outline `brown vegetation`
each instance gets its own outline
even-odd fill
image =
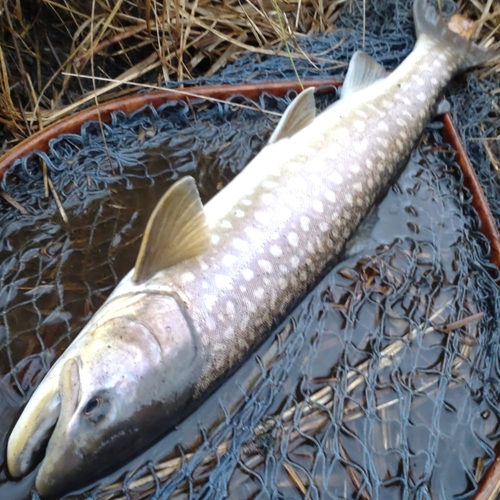
[[[122,83],[131,82],[159,85],[163,81],[188,79],[200,75],[210,76],[244,51],[253,51],[265,54],[290,53],[295,57],[306,57],[292,41],[299,34],[323,33],[333,29],[345,0],[191,0],[33,0],[29,2],[18,0],[3,0],[0,17],[0,154],[21,140],[46,126],[87,106],[136,91],[134,87]],[[475,21],[474,37],[484,43],[497,43],[500,38],[500,2],[496,0],[468,0],[461,5],[461,11]]]

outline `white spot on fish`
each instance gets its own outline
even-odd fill
[[[365,151],[368,147],[368,140],[366,139],[361,140],[363,141],[354,141],[353,144],[353,148],[357,153],[361,153]]]
[[[316,212],[321,213],[322,213],[324,209],[323,206],[322,202],[318,200],[314,200],[313,203],[313,208]]]
[[[330,180],[335,184],[339,185],[343,183],[343,177],[337,172],[332,172],[329,177]]]
[[[349,134],[349,130],[347,128],[341,127],[337,127],[334,131],[334,135],[336,139],[344,138],[345,137]]]
[[[381,136],[377,137],[377,141],[385,147],[387,147],[389,142],[388,141],[385,137],[379,137]]]
[[[368,169],[372,169],[373,167],[373,163],[370,159],[366,159],[366,162],[365,162]]]
[[[294,232],[292,232],[288,234],[288,240],[291,246],[296,247],[298,246],[299,239],[297,234]]]
[[[446,56],[442,53],[441,52],[438,56],[438,58],[444,61],[445,59],[446,61]]]
[[[411,104],[411,102],[409,98],[405,97],[403,98],[403,102],[406,106],[410,106]]]
[[[319,227],[322,232],[324,232],[328,231],[329,227],[329,224],[327,222],[323,221],[321,223],[320,221]]]
[[[432,76],[430,80],[433,85],[437,85],[438,83],[438,82],[437,78],[433,77]]]
[[[258,230],[253,227],[249,226],[250,227],[246,227],[244,230],[247,235],[252,238],[258,238],[260,234]]]
[[[183,283],[187,283],[191,282],[195,280],[195,275],[191,272],[188,271],[188,272],[183,273],[181,276],[181,280]]]
[[[213,234],[211,237],[211,241],[214,245],[218,243],[220,239],[220,236],[216,234]]]
[[[233,280],[229,277],[224,275],[216,275],[215,278],[215,282],[217,287],[221,289],[232,289],[231,285],[232,281]]]
[[[352,205],[353,198],[351,194],[349,193],[346,194],[344,199],[346,203],[350,205],[351,203]]]
[[[262,299],[264,296],[265,291],[264,290],[264,289],[260,287],[256,289],[255,289],[253,293],[254,296],[258,299]]]
[[[302,229],[307,232],[308,231],[309,231],[310,224],[310,220],[309,218],[305,216],[301,216],[300,219],[300,224]]]
[[[213,295],[209,294],[208,294],[204,296],[204,302],[207,309],[211,311],[213,307],[217,301],[217,297]]]
[[[278,186],[278,183],[274,181],[268,180],[267,180],[262,183],[263,187],[270,189],[274,188]]]
[[[382,103],[382,104],[385,108],[389,110],[390,109],[393,107],[393,103],[387,100],[383,100]]]
[[[223,334],[224,338],[229,339],[234,335],[234,328],[231,326],[229,326],[224,332]]]
[[[206,270],[207,270],[209,266],[208,265],[202,258],[198,258],[198,261],[200,265],[200,268],[205,271]]]
[[[440,67],[442,66],[441,62],[439,60],[435,59],[433,62],[433,64],[434,66],[439,68]]]
[[[230,229],[232,228],[232,225],[230,221],[226,220],[222,220],[221,222],[221,226],[225,228]]]
[[[400,130],[399,134],[402,138],[406,140],[408,137],[408,135],[406,131],[404,130]]]
[[[384,131],[388,131],[389,129],[387,123],[383,121],[379,121],[377,128],[380,130]]]
[[[273,204],[274,200],[274,196],[272,194],[268,193],[262,195],[261,199],[264,204],[269,205]]]
[[[377,152],[376,152],[379,157],[383,160],[386,158],[386,154],[382,151],[381,150],[377,150]]]
[[[284,278],[280,278],[278,281],[278,286],[279,284],[280,289],[284,290],[287,286],[288,282]]]
[[[358,109],[354,112],[359,116],[363,118],[367,118],[368,116],[366,112],[360,109]]]
[[[325,198],[329,201],[333,203],[336,202],[336,196],[334,192],[330,190],[327,190],[325,193]]]
[[[419,86],[423,86],[425,85],[425,81],[418,75],[415,74],[414,77],[415,81],[417,82]]]
[[[396,120],[397,125],[401,126],[405,126],[407,125],[405,120],[402,120],[404,119],[398,117]]]
[[[250,281],[254,276],[254,272],[250,269],[245,269],[241,271],[243,276],[246,281]]]
[[[216,325],[215,321],[212,316],[207,316],[206,319],[205,323],[207,327],[210,331],[215,331],[216,329]]]
[[[258,263],[259,267],[266,272],[270,273],[273,271],[273,267],[271,263],[269,261],[265,260],[259,260]]]
[[[365,130],[366,126],[364,122],[360,120],[356,120],[354,123],[355,126],[357,130],[361,132]]]
[[[250,206],[252,203],[253,202],[249,199],[242,199],[241,202],[243,205]]]
[[[243,251],[247,251],[248,249],[248,243],[240,238],[234,238],[233,242],[233,246],[237,249]]]
[[[270,248],[270,252],[273,256],[278,257],[279,257],[282,255],[282,251],[280,247],[276,245],[272,245]]]
[[[416,97],[419,101],[424,102],[426,99],[425,93],[421,92],[417,94]]]
[[[355,162],[350,165],[350,170],[354,173],[358,173],[360,170],[360,166],[359,164]]]
[[[267,213],[262,211],[256,211],[254,214],[255,219],[259,222],[264,224],[267,222],[268,222],[269,217]]]
[[[361,182],[360,184],[359,182],[353,185],[354,190],[357,191],[361,192],[363,190],[363,186]]]
[[[241,284],[239,288],[240,290],[240,291],[244,293],[245,291],[246,293],[246,287],[242,285]]]
[[[292,256],[292,258],[290,260],[291,265],[293,268],[297,268],[299,265],[299,263],[300,261],[298,256]]]
[[[282,273],[286,273],[288,270],[288,269],[284,264],[280,264],[279,268]]]
[[[234,302],[228,301],[226,303],[226,311],[228,315],[232,318],[234,317],[235,311],[235,307],[233,303]]]
[[[399,150],[403,150],[404,149],[404,145],[402,141],[398,138],[396,138],[396,143],[399,149]]]

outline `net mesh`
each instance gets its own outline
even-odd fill
[[[414,156],[345,257],[302,302],[283,328],[272,334],[258,352],[198,410],[157,445],[119,472],[83,494],[88,498],[330,498],[334,499],[471,498],[484,468],[491,462],[499,436],[499,289],[495,282],[499,273],[488,261],[488,248],[450,148],[442,142],[438,122],[429,126]],[[128,117],[118,112],[109,125],[87,124],[79,135],[67,135],[52,142],[49,151],[22,159],[3,179],[2,188],[29,211],[24,217],[0,200],[0,410],[0,442],[3,448],[16,417],[42,377],[123,276],[133,266],[143,228],[156,201],[173,181],[186,173],[195,176],[204,202],[220,189],[262,148],[276,121],[261,111],[200,102],[195,104],[171,103],[156,110],[148,106]],[[302,78],[344,73],[349,56],[361,46],[389,69],[396,66],[414,46],[413,27],[408,2],[367,0],[367,32],[363,38],[361,2],[346,8],[337,31],[327,36],[297,40],[304,52],[316,54],[313,67],[306,59],[294,61]],[[450,93],[454,116],[498,221],[497,178],[491,173],[488,152],[480,138],[493,136],[500,125],[488,92],[494,85],[493,75],[480,80],[473,74],[453,84]],[[248,54],[206,83],[293,78],[295,73],[288,59]],[[15,484],[7,476],[3,452],[0,456],[0,498],[38,498],[32,489],[33,475]],[[41,162],[45,163],[71,223],[63,224],[56,203],[44,196]],[[260,109],[283,111],[290,100],[261,96]],[[453,4],[444,3],[448,14]],[[246,101],[237,95],[232,102]]]

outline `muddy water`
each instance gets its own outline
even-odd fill
[[[187,453],[196,450],[186,469],[174,471],[169,484],[174,497],[189,498],[188,490],[217,499],[211,484],[225,485],[231,498],[253,498],[260,492],[277,493],[292,498],[303,498],[304,488],[336,498],[368,497],[390,499],[427,492],[440,499],[471,491],[479,457],[486,456],[482,442],[493,445],[489,435],[498,423],[489,407],[470,390],[478,383],[475,367],[481,354],[477,320],[451,334],[442,330],[448,323],[478,312],[476,284],[468,266],[471,221],[463,215],[464,194],[446,146],[435,143],[428,131],[419,151],[367,222],[344,258],[317,286],[292,315],[292,328],[275,343],[276,333],[258,350],[259,362],[253,356],[237,374],[159,444],[105,482],[113,482],[121,473],[137,468],[143,461],[179,457],[179,446]],[[218,115],[201,105],[192,121],[186,108],[172,108],[168,128],[153,120],[126,128],[125,151],[105,173],[90,168],[86,174],[64,182],[64,195],[70,226],[61,225],[59,213],[48,202],[28,217],[17,217],[3,205],[0,251],[2,287],[0,294],[0,412],[0,498],[18,500],[30,497],[34,476],[13,483],[5,472],[4,451],[8,434],[22,406],[57,356],[64,350],[134,262],[144,225],[157,200],[178,176],[194,175],[205,202],[230,180],[264,144],[273,122],[261,114],[234,110]],[[213,449],[223,462],[218,468],[213,461]],[[138,491],[150,492],[152,483],[147,481]],[[312,400],[315,411],[298,403]],[[319,402],[314,399],[318,393],[326,395]]]

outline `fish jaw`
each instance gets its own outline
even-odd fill
[[[39,401],[38,405],[27,406],[9,441],[8,467],[11,473],[17,477],[24,475],[33,463],[34,443],[40,448],[43,442],[36,433],[36,426],[22,426],[34,418],[39,424],[45,422],[46,438],[55,424],[36,478],[36,488],[42,498],[56,498],[96,481],[140,453],[163,434],[165,425],[173,426],[185,415],[185,411],[195,392],[195,385],[201,374],[201,353],[184,307],[177,298],[168,295],[144,293],[132,300],[129,308],[125,307],[126,298],[122,297],[115,302],[120,315],[113,318],[113,301],[107,305],[108,319],[101,317],[93,324],[98,326],[85,332],[61,358],[36,390],[33,401]],[[49,420],[48,410],[53,407],[53,414]],[[52,405],[43,404],[47,399]]]
[[[27,407],[29,418],[20,419],[14,428],[9,439],[7,449],[7,461],[9,473],[15,478],[18,478],[28,474],[33,467],[34,456],[39,452],[50,435],[51,430],[58,420],[60,409],[60,403],[58,391],[58,387],[54,384],[48,383],[42,398],[31,399]]]

